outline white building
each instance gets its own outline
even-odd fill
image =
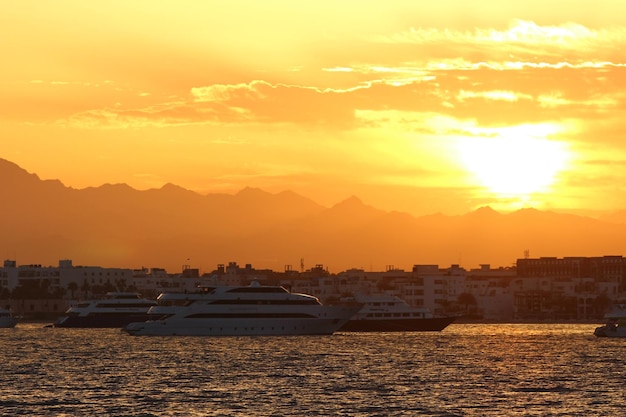
[[[45,286],[50,293],[63,293],[67,290],[89,292],[92,288],[105,287],[117,287],[129,284],[133,274],[131,269],[117,268],[104,268],[96,266],[73,266],[72,260],[60,260],[58,266],[44,266],[37,264],[21,265],[17,266],[15,260],[5,260],[0,272],[1,289],[12,291],[21,285],[28,285],[28,281]]]

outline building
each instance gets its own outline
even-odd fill
[[[345,297],[381,293],[399,296],[412,306],[428,308],[436,314],[463,313],[466,317],[489,321],[554,320],[598,320],[613,302],[626,300],[626,259],[621,256],[582,257],[518,259],[516,267],[493,268],[487,263],[478,268],[467,270],[455,264],[445,269],[433,264],[416,264],[408,271],[389,265],[382,271],[367,271],[355,268],[333,274],[320,263],[305,271],[295,271],[289,265],[281,272],[254,268],[250,263],[240,267],[237,262],[219,264],[213,271],[201,274],[199,270],[185,265],[180,273],[168,273],[164,268],[105,268],[97,266],[74,266],[72,260],[60,260],[58,266],[19,265],[13,260],[5,260],[0,272],[0,301],[18,312],[31,313],[64,311],[72,300],[98,298],[111,291],[136,291],[149,298],[156,298],[160,292],[194,292],[199,285],[246,285],[255,280],[267,284],[282,285],[291,290],[316,296],[325,303],[334,303]]]
[[[604,256],[600,257],[544,257],[532,259],[517,259],[517,278],[514,283],[516,315],[520,317],[543,317],[555,319],[568,319],[587,320],[600,318],[607,309],[610,303],[626,299],[626,259],[621,256]]]

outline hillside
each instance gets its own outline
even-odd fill
[[[55,265],[59,259],[73,259],[76,264],[128,267],[155,266],[178,272],[184,263],[205,270],[213,269],[216,264],[232,261],[252,264],[256,267],[282,270],[286,264],[298,268],[302,258],[307,268],[320,263],[337,272],[352,267],[381,270],[390,265],[406,269],[415,264],[461,265],[469,269],[485,263],[495,266],[510,266],[528,250],[531,257],[622,255],[625,251],[624,240],[626,223],[527,209],[508,214],[501,214],[487,207],[459,216],[432,215],[420,217],[398,212],[386,212],[367,205],[353,196],[331,207],[323,207],[304,197],[288,191],[272,194],[258,189],[246,188],[233,195],[211,194],[204,196],[171,184],[155,189],[140,191],[123,184],[110,184],[78,190],[67,187],[58,181],[45,181],[8,161],[0,159],[0,191],[4,197],[0,206],[0,257],[17,260],[19,264],[35,263]]]

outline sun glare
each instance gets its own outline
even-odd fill
[[[463,139],[459,147],[460,155],[464,164],[474,175],[481,184],[499,197],[510,197],[527,198],[534,193],[546,192],[554,182],[559,171],[565,168],[568,158],[568,152],[563,143],[546,139],[538,127],[523,126],[503,129],[496,135],[488,137],[475,137]]]

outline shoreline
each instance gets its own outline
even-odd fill
[[[485,320],[459,319],[450,324],[451,325],[457,324],[458,325],[487,324],[501,324],[505,325],[518,324],[570,324],[574,325],[589,324],[594,324],[599,325],[606,324],[606,320],[602,319],[596,320],[589,319],[585,320]],[[19,324],[40,324],[45,325],[52,324],[60,317],[55,317],[50,319],[20,319]]]

